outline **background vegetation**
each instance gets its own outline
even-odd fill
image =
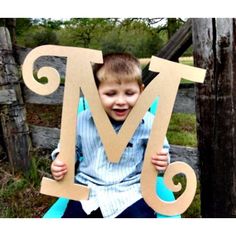
[[[96,18],[74,18],[57,20],[40,18],[35,19],[31,18],[17,18],[15,31],[16,39],[16,44],[19,45],[32,48],[44,44],[51,44],[71,46],[84,47],[102,50],[103,53],[119,51],[120,52],[124,51],[129,52],[140,58],[149,57],[155,54],[165,45],[168,40],[185,21],[180,18]],[[0,26],[8,25],[8,21],[5,19],[0,19]],[[186,52],[186,55],[191,55],[191,49]]]

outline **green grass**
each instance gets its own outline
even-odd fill
[[[193,64],[193,57],[180,57],[179,59],[179,63],[191,66],[193,66],[194,62]]]
[[[193,57],[180,57],[179,59],[179,63],[186,65],[193,66]],[[184,84],[192,83],[194,82],[185,79],[181,79],[181,83]]]
[[[51,161],[45,157],[41,157],[37,154],[33,153],[32,156],[31,168],[27,173],[23,173],[15,170],[13,174],[9,163],[5,161],[0,161],[0,218],[41,218],[42,216],[55,200],[55,198],[49,196],[43,195],[39,193],[40,183],[43,176],[49,176],[50,170],[50,165]]]
[[[196,127],[196,118],[195,114],[175,113],[173,113],[170,121],[169,126],[167,133],[167,137],[170,143],[172,144],[186,146],[195,147],[197,146]]]
[[[193,82],[189,80],[185,79],[181,79],[181,82],[179,83],[184,84],[192,84]]]

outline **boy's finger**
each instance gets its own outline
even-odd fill
[[[59,180],[63,179],[63,176],[60,176],[56,177],[58,176],[53,176],[55,180],[59,181]]]
[[[65,172],[56,172],[52,174],[54,175],[52,176],[57,177],[64,176],[65,174]]]
[[[155,166],[156,170],[161,171],[165,171],[167,167],[165,167]]]
[[[56,159],[53,163],[54,165],[59,166],[65,166],[65,163],[60,160]]]
[[[166,167],[168,164],[166,161],[154,160],[152,160],[152,162],[154,165]]]
[[[169,153],[168,149],[164,148],[160,151],[156,152],[157,155],[167,155]]]
[[[64,175],[68,172],[66,171],[63,171],[59,172],[53,172],[53,177],[56,178],[61,178],[62,177],[63,179]]]
[[[168,153],[169,152],[163,149],[162,151],[157,152],[157,155],[167,155]],[[164,151],[163,152],[163,150],[164,150]]]
[[[67,168],[66,167],[54,166],[52,167],[52,171],[59,172],[67,170]]]
[[[153,155],[152,158],[152,160],[159,160],[164,161],[168,160],[168,156],[166,155]]]

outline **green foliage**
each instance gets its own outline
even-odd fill
[[[57,35],[53,30],[46,28],[41,27],[41,28],[34,29],[31,31],[26,32],[24,35],[24,45],[27,47],[33,48],[37,46],[48,44],[55,44],[55,45],[59,44],[59,39],[58,41]]]
[[[122,52],[126,51],[131,53],[138,57],[149,57],[158,50],[163,44],[163,42],[155,29],[149,26],[143,21],[139,21],[131,19],[125,19],[121,22],[118,23],[118,19],[86,18],[81,19],[72,19],[66,23],[65,22],[65,27],[58,32],[58,38],[60,38],[60,45],[68,45],[82,47],[92,48],[101,50],[105,53],[114,52]]]
[[[192,44],[183,54],[182,56],[185,57],[189,57],[193,56],[193,51]]]
[[[16,35],[19,36],[21,35],[30,28],[31,28],[33,24],[32,25],[32,20],[29,18],[17,18],[16,21]]]
[[[4,197],[5,198],[11,197],[13,193],[22,191],[23,189],[27,187],[29,183],[28,182],[26,179],[16,178],[11,180],[10,180],[7,182],[5,190],[0,192],[0,198]]]
[[[168,38],[170,39],[180,26],[182,26],[184,22],[181,18],[167,18],[167,24]]]
[[[163,25],[157,25],[154,23],[165,19],[127,18],[122,19],[116,18],[72,18],[66,21],[60,20],[55,20],[42,18],[38,19],[30,19],[23,21],[23,17],[20,23],[18,19],[18,26],[17,43],[23,46],[30,47],[34,47],[45,44],[57,44],[61,45],[81,47],[97,49],[101,50],[105,53],[112,52],[122,52],[124,51],[129,52],[140,58],[149,57],[159,51],[167,41],[170,29],[174,32],[181,24],[179,19],[170,27],[166,27],[167,22]]]
[[[65,26],[60,32],[60,44],[63,45],[68,45],[81,47],[90,48],[88,47],[93,47],[94,43],[93,41],[97,38],[99,38],[100,34],[102,34],[108,30],[109,32],[109,28],[112,27],[112,23],[110,26],[110,22],[105,19],[101,18],[72,18],[72,19],[66,22],[65,21]]]
[[[51,18],[45,19],[47,18],[43,18],[39,19],[35,19],[34,22],[40,26],[41,26],[47,29],[55,30],[59,30],[64,24],[63,20],[52,20]]]
[[[38,163],[40,159],[39,158],[37,159],[34,157],[32,157],[31,160],[30,167],[29,171],[24,174],[25,180],[26,180],[30,183],[37,186],[40,184],[40,176],[38,170]]]
[[[132,22],[124,27],[122,25],[114,29],[107,34],[105,38],[101,38],[101,48],[105,53],[109,52],[124,51],[129,52],[133,54],[138,58],[149,57],[154,54],[163,46],[163,42],[154,29],[150,28],[142,22]]]

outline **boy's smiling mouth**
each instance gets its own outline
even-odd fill
[[[113,110],[117,116],[121,116],[125,115],[128,111],[130,109],[127,108],[125,109],[113,109]]]

